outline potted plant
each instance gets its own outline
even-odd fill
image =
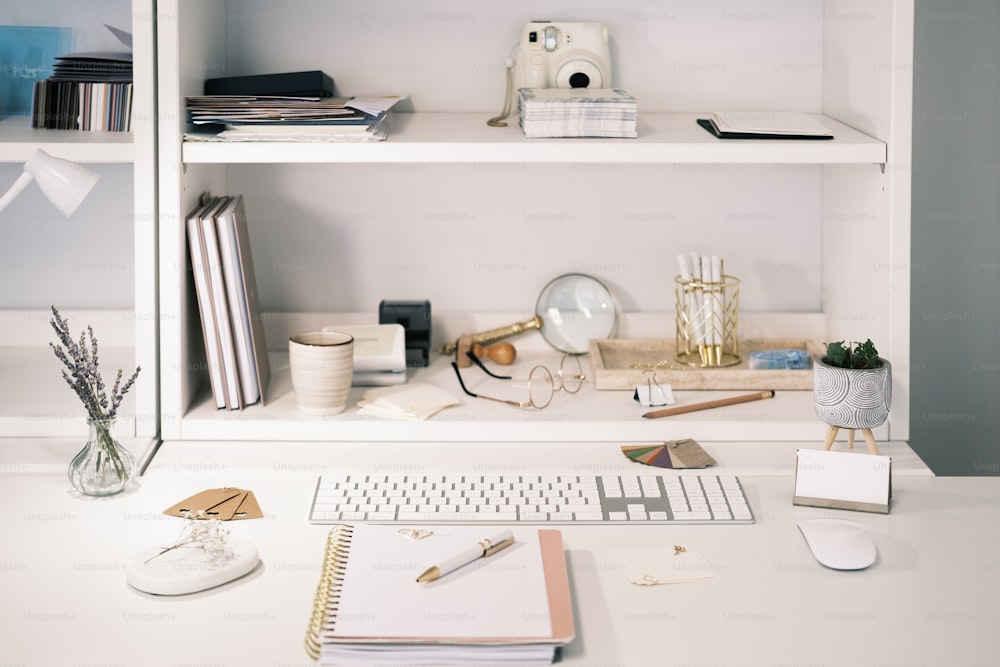
[[[830,450],[840,428],[850,429],[848,436],[849,446],[853,447],[854,430],[861,430],[871,453],[878,454],[876,443],[871,429],[880,426],[887,420],[891,403],[892,382],[890,362],[879,355],[871,339],[852,347],[843,341],[828,343],[826,354],[814,363],[814,403],[817,416],[830,426],[824,444],[824,449]]]

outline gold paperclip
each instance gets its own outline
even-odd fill
[[[652,575],[644,575],[640,581],[634,581],[630,583],[639,586],[654,586],[661,585],[665,582],[662,582],[656,577]]]
[[[404,536],[414,540],[421,540],[432,535],[434,532],[428,529],[423,529],[401,528],[398,532]]]

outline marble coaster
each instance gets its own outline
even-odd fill
[[[230,558],[214,560],[201,548],[178,548],[159,555],[164,547],[152,547],[134,555],[126,566],[126,582],[140,591],[158,595],[181,595],[210,589],[242,577],[254,569],[259,561],[259,555],[254,545],[244,541],[230,538],[227,542],[234,554]]]

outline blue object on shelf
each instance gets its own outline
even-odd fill
[[[68,28],[39,26],[0,26],[0,117],[11,115],[29,115],[32,108],[33,89],[35,82],[51,76],[55,58],[70,51],[72,46],[72,30]]]
[[[811,368],[812,362],[811,354],[806,349],[773,349],[753,352],[749,355],[749,368],[756,370],[798,370]]]

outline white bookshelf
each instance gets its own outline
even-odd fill
[[[38,148],[62,158],[83,163],[131,164],[134,160],[134,141],[132,132],[89,132],[84,135],[80,132],[67,130],[44,130],[31,128],[30,116],[11,116],[0,119],[0,162],[27,162]]]
[[[182,147],[185,163],[538,163],[704,164],[709,163],[746,164],[884,164],[886,160],[886,143],[819,113],[814,116],[835,133],[835,139],[811,142],[741,141],[721,142],[696,124],[696,119],[707,114],[642,114],[638,122],[639,138],[626,141],[585,139],[526,139],[514,119],[505,129],[486,126],[482,113],[395,113],[391,121],[391,141],[372,143],[346,143],[188,142]]]
[[[161,122],[160,171],[160,266],[162,421],[164,440],[358,440],[362,441],[664,439],[680,431],[706,440],[807,441],[822,437],[809,392],[795,392],[732,411],[698,413],[668,424],[641,420],[621,392],[586,391],[575,400],[534,415],[471,403],[423,423],[401,424],[360,418],[351,411],[330,420],[310,420],[296,413],[284,364],[285,329],[314,312],[329,324],[360,313],[375,321],[379,298],[428,298],[433,303],[435,346],[503,313],[528,314],[544,279],[575,269],[611,282],[626,319],[625,335],[674,335],[671,321],[673,258],[677,252],[720,247],[744,282],[745,307],[757,322],[784,322],[774,336],[805,335],[818,340],[871,337],[894,365],[893,413],[878,438],[904,442],[908,438],[909,328],[909,144],[913,2],[864,3],[856,0],[739,3],[647,2],[630,9],[519,2],[474,13],[451,1],[412,6],[400,1],[352,9],[311,0],[286,3],[170,0],[159,4],[159,98]],[[274,373],[268,403],[236,413],[217,412],[208,401],[200,326],[185,264],[184,217],[204,191],[245,194],[264,310],[292,320],[269,331]],[[613,79],[639,100],[639,137],[634,140],[525,140],[513,120],[505,130],[485,126],[501,103],[502,63],[527,18],[603,21],[612,37]],[[341,94],[407,94],[386,142],[329,144],[185,142],[184,96],[199,94],[205,77],[320,68],[332,75]],[[834,141],[717,141],[693,122],[701,113],[729,108],[795,110],[812,114],[835,131]],[[461,393],[445,358],[412,376]],[[539,342],[536,335],[514,343],[529,350]]]
[[[5,6],[0,12],[0,21],[13,25],[46,25],[72,28],[74,50],[111,49],[102,21],[132,31],[135,84],[131,133],[32,130],[29,116],[0,117],[0,158],[5,174],[16,174],[37,149],[100,170],[103,179],[75,216],[62,224],[79,228],[101,221],[100,232],[88,234],[84,244],[71,248],[59,247],[66,239],[45,237],[31,239],[32,230],[20,228],[60,215],[31,187],[1,215],[11,248],[19,248],[11,269],[25,268],[24,274],[12,276],[31,305],[0,303],[0,463],[6,471],[63,469],[87,437],[86,415],[82,405],[60,376],[60,365],[47,344],[56,337],[49,324],[49,305],[56,305],[77,333],[91,324],[100,342],[102,365],[106,377],[120,367],[128,373],[142,365],[141,378],[123,404],[117,428],[118,436],[141,458],[157,440],[159,431],[158,370],[156,189],[154,33],[154,0],[101,0],[85,7],[62,0],[44,0],[34,3]],[[106,308],[96,287],[73,303],[64,303],[65,292],[87,293],[87,271],[119,271],[121,266],[134,267],[123,290],[129,308]],[[130,236],[129,257],[111,260],[99,247],[108,244],[107,233]],[[31,271],[39,265],[52,267],[44,282],[33,280]],[[52,261],[52,255],[73,257],[73,261]]]

